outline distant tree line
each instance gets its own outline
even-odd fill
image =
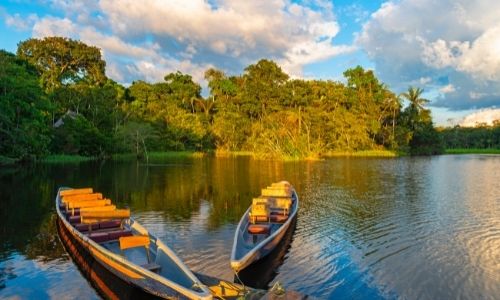
[[[442,137],[446,148],[451,149],[500,149],[500,120],[496,120],[490,127],[485,124],[479,124],[475,127],[464,127],[456,126],[452,128],[440,128],[439,132]]]
[[[202,97],[200,84],[194,82],[190,75],[179,72],[167,74],[162,82],[150,83],[138,79],[127,88],[106,77],[105,65],[99,49],[74,40],[60,37],[50,37],[42,39],[30,39],[19,43],[16,55],[0,50],[0,156],[22,159],[31,159],[50,154],[75,154],[104,157],[113,153],[133,152],[139,156],[148,151],[186,150],[205,151],[251,151],[261,157],[288,157],[299,158],[320,156],[331,152],[385,149],[414,154],[437,154],[443,151],[442,139],[433,126],[429,110],[424,107],[428,101],[421,97],[423,90],[410,87],[407,93],[397,95],[375,77],[374,73],[359,66],[344,72],[346,83],[332,81],[292,79],[274,62],[264,59],[245,68],[243,74],[230,76],[217,69],[208,69],[205,74],[210,92],[207,98]]]

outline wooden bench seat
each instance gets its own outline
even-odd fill
[[[89,194],[93,193],[93,189],[91,188],[82,188],[78,189],[69,189],[60,191],[59,194],[61,197],[66,196],[76,195],[81,194]]]

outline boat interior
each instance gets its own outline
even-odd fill
[[[178,264],[168,248],[153,236],[149,234],[145,228],[130,218],[130,209],[117,209],[109,199],[105,199],[101,193],[94,193],[90,187],[85,189],[77,189],[61,190],[59,194],[59,209],[69,223],[77,230],[107,250],[124,258],[134,264],[159,275],[186,288],[197,291],[196,283]]]
[[[253,200],[248,214],[244,217],[243,224],[245,224],[244,228],[240,228],[242,231],[242,238],[244,243],[249,249],[260,242],[265,239],[283,225],[288,219],[296,204],[296,195],[291,185],[285,181],[274,183],[261,191],[261,195]]]

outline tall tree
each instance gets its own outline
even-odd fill
[[[244,103],[245,109],[250,116],[255,117],[257,116],[261,119],[267,112],[268,108],[272,110],[276,110],[281,98],[284,97],[283,92],[284,85],[289,77],[275,62],[265,59],[261,59],[258,63],[247,67],[243,76],[244,82]]]
[[[16,58],[13,54],[0,50],[0,155],[16,158],[27,158],[31,156],[38,156],[46,153],[50,139],[50,133],[48,123],[48,112],[50,108],[47,99],[38,85],[38,77],[35,69],[24,61]]]
[[[34,38],[21,42],[18,46],[17,54],[19,58],[24,59],[34,65],[40,74],[41,86],[46,92],[51,92],[60,87],[66,85],[70,85],[81,82],[84,82],[89,85],[97,85],[106,82],[105,69],[105,62],[102,60],[99,48],[93,46],[89,46],[79,41],[61,37],[47,37],[43,39],[38,39]]]
[[[190,110],[193,114],[195,111],[195,106],[196,100],[201,97],[201,89],[200,85],[194,82],[191,75],[185,74],[179,72],[167,74],[164,78],[165,82],[166,81],[169,93],[171,98],[179,103],[181,107]]]
[[[408,124],[413,131],[418,124],[432,122],[430,114],[430,110],[426,109],[425,106],[430,100],[421,97],[424,91],[422,88],[409,87],[407,92],[402,93],[401,96],[409,102],[409,105],[406,110],[409,124]]]

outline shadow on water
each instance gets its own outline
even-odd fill
[[[264,258],[242,270],[238,274],[239,279],[247,286],[259,289],[266,289],[270,288],[269,283],[272,282],[279,273],[280,266],[285,262],[287,253],[288,253],[292,243],[297,221],[296,217],[290,225],[290,227],[280,242],[272,252]],[[238,283],[238,278],[235,276],[234,282]]]

